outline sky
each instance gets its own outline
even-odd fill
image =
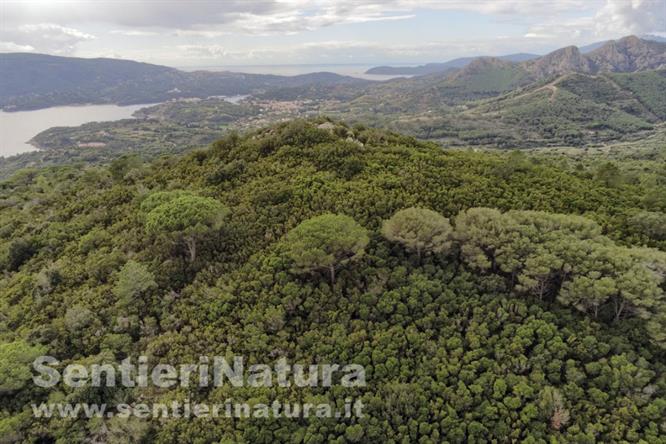
[[[630,35],[658,34],[666,38],[666,0],[216,0],[136,0],[22,1],[0,0],[0,52],[32,52],[66,56],[123,58],[180,67],[295,64],[370,64],[439,62],[462,56],[495,55],[523,52],[543,54],[563,46],[580,45]]]

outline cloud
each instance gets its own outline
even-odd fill
[[[81,31],[74,28],[66,27],[52,23],[40,23],[38,24],[24,24],[14,28],[5,28],[0,31],[0,38],[6,41],[12,42],[20,48],[32,48],[31,50],[56,54],[71,54],[79,43],[86,41],[95,39],[95,36]]]
[[[604,35],[613,33],[622,35],[631,34],[644,34],[666,32],[666,0],[607,0],[603,8],[600,9],[596,16],[596,30],[597,34]]]
[[[90,40],[95,38],[94,36],[73,28],[64,27],[53,23],[42,23],[40,24],[30,24],[22,25],[18,28],[20,32],[28,34],[39,34],[46,38],[50,38],[62,41],[75,40]]]
[[[475,12],[486,14],[515,15],[526,15],[539,16],[550,15],[554,13],[569,12],[576,10],[580,10],[589,7],[591,0],[492,0],[490,1],[476,0],[396,0],[388,2],[396,6],[412,10],[417,8],[443,10],[455,10]]]
[[[315,14],[303,11],[296,11],[270,15],[261,15],[246,13],[235,14],[234,27],[242,32],[267,35],[274,34],[293,34],[305,31],[311,31],[321,28],[335,25],[386,21],[403,20],[416,17],[412,14],[390,15],[383,12],[365,11],[343,12],[330,7]]]
[[[202,37],[207,39],[211,39],[232,34],[230,31],[222,31],[199,29],[178,29],[173,33],[175,36],[196,37]]]
[[[14,42],[8,41],[0,41],[0,52],[31,52],[35,50],[35,48],[29,45],[20,45]]]
[[[276,64],[283,64],[286,59],[291,63],[383,63],[388,60],[411,61],[422,64],[424,60],[431,61],[443,61],[457,57],[481,55],[501,55],[515,52],[522,39],[502,38],[493,41],[483,40],[465,40],[449,42],[432,41],[415,44],[393,44],[389,42],[384,43],[364,40],[330,40],[305,42],[288,46],[268,46],[256,48],[249,51],[241,51],[215,44],[177,45],[178,55],[189,64],[193,65]],[[539,52],[534,47],[526,46],[533,52]]]
[[[219,45],[177,45],[176,47],[182,54],[185,58],[200,59],[215,59],[232,55],[223,46]]]
[[[129,30],[116,29],[118,30],[111,30],[110,33],[113,34],[134,37],[155,36],[160,34],[158,32],[141,30],[127,29]]]
[[[533,29],[532,31],[525,34],[524,37],[530,39],[553,39],[557,37],[557,35],[553,34],[542,33],[536,32]]]
[[[64,26],[111,24],[117,28],[109,32],[117,35],[134,36],[155,36],[156,28],[169,30],[177,36],[215,38],[232,33],[261,35],[292,34],[340,24],[363,23],[375,21],[388,21],[409,19],[415,15],[408,13],[395,14],[395,10],[401,10],[405,7],[398,1],[389,0],[386,4],[376,0],[316,0],[312,1],[290,0],[261,0],[177,1],[170,0],[138,1],[79,0],[74,4],[64,1],[53,0],[38,2],[32,1],[3,3],[2,21],[12,27],[30,26],[34,23],[57,23]],[[416,7],[416,2],[409,9]]]
[[[594,32],[594,18],[590,16],[571,18],[564,20],[557,18],[541,23],[530,26],[528,32],[523,36],[528,39],[555,42],[566,42],[566,44],[572,44],[581,40],[597,38]]]
[[[279,6],[280,2],[273,0],[180,1],[166,0],[142,1],[79,0],[75,2],[55,0],[48,1],[22,1],[3,2],[3,18],[5,23],[16,24],[39,22],[49,22],[65,24],[96,23],[110,23],[121,27],[140,28],[144,27],[189,28],[198,25],[230,23],[229,14],[242,12],[257,14],[269,14]]]
[[[515,52],[516,40],[503,38],[492,41],[483,40],[437,41],[427,41],[416,44],[397,44],[352,40],[337,40],[313,42],[308,42],[290,49],[296,55],[307,58],[320,56],[324,54],[329,58],[342,60],[349,59],[360,61],[373,60],[418,60],[443,61],[462,56],[499,55]]]
[[[242,12],[232,13],[227,16],[233,19],[230,23],[236,30],[253,34],[292,34],[304,31],[309,31],[333,25],[414,19],[416,10],[466,11],[490,15],[501,15],[506,17],[545,16],[589,8],[590,0],[530,0],[495,0],[491,1],[465,0],[386,0],[382,1],[362,0],[321,0],[317,1],[299,0],[288,0],[280,2],[282,6],[274,8],[270,14]]]
[[[614,39],[631,34],[657,34],[666,30],[666,0],[607,0],[599,4],[596,13],[582,16],[564,19],[560,17],[554,17],[542,22],[531,25],[524,37],[529,39],[556,42],[565,42],[569,44],[589,43],[596,40]]]
[[[5,22],[14,25],[40,22],[73,25],[84,23],[110,23],[116,26],[131,28],[130,32],[140,32],[148,28],[160,28],[186,30],[212,35],[225,31],[246,32],[252,34],[295,33],[334,25],[411,19],[417,10],[448,10],[467,11],[508,17],[529,15],[544,16],[589,7],[589,0],[494,0],[490,1],[470,0],[230,0],[214,1],[174,1],[170,0],[138,1],[80,0],[74,3],[56,0],[37,2],[6,2],[3,6],[3,18]]]
[[[13,47],[57,54],[79,54],[94,55],[101,52],[120,52],[126,57],[172,63],[181,57],[184,61],[228,59],[238,62],[257,61],[261,63],[308,63],[318,60],[401,60],[427,59],[439,60],[468,53],[496,54],[504,52],[535,51],[571,44],[583,44],[597,40],[619,37],[623,34],[665,32],[666,0],[216,0],[177,1],[170,0],[55,0],[5,2],[0,12],[3,25],[0,36],[5,48]],[[456,42],[422,42],[411,36],[390,35],[383,28],[376,42],[358,40],[359,33],[347,34],[345,29],[323,32],[328,42],[305,43],[304,39],[319,37],[313,31],[336,26],[375,22],[403,21],[428,15],[433,11],[461,11],[477,15],[478,23],[469,18],[471,28]],[[501,26],[511,26],[505,32],[514,36],[501,42],[499,38],[483,43],[474,38],[475,25],[484,26],[488,21],[477,14],[485,15]],[[254,36],[276,36],[301,34],[280,39],[289,42],[286,47],[261,47],[262,43],[277,45],[278,41]],[[137,45],[121,37],[146,37]],[[88,30],[100,35],[96,43],[86,44],[93,37]],[[362,40],[373,40],[371,35]]]

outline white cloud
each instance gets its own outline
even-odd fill
[[[177,45],[176,47],[182,54],[185,58],[202,59],[217,59],[217,58],[229,56],[230,52],[220,45],[200,45]]]
[[[80,0],[75,2],[60,0],[45,0],[41,1],[22,1],[3,2],[3,15],[6,22],[12,24],[36,22],[50,22],[66,24],[95,23],[111,23],[119,26],[133,28],[148,27],[187,28],[199,24],[216,24],[228,22],[227,14],[235,12],[270,13],[277,3],[269,0],[244,0],[198,1],[197,2],[166,0],[137,1],[107,0]]]
[[[645,34],[662,32],[666,32],[666,0],[607,0],[603,8],[600,9],[596,16],[596,31],[598,35],[619,34],[623,35],[630,34]]]
[[[486,14],[521,15],[536,15],[540,16],[563,12],[569,12],[587,8],[592,0],[477,0],[397,0],[389,2],[405,9],[414,9],[418,8],[448,10],[459,10],[475,12]]]
[[[666,0],[607,0],[599,6],[596,14],[565,19],[555,17],[543,22],[532,25],[524,36],[528,38],[554,42],[568,42],[565,44],[588,43],[594,41],[619,38],[631,34],[657,34],[666,31]]]
[[[177,36],[194,37],[202,37],[207,39],[211,39],[223,36],[230,35],[232,32],[228,31],[206,30],[204,29],[177,29],[173,34]]]
[[[542,52],[546,49],[572,44],[583,44],[597,40],[619,37],[623,34],[664,32],[666,0],[216,0],[178,1],[172,0],[76,0],[44,0],[4,2],[0,13],[4,28],[0,30],[0,39],[6,47],[32,48],[36,51],[63,54],[122,53],[126,58],[147,59],[167,63],[182,61],[229,59],[237,63],[256,61],[260,63],[309,63],[319,60],[431,60],[436,61],[467,54],[497,54],[521,51]],[[377,37],[358,33],[346,34],[346,29],[315,31],[336,26],[385,21],[403,21],[425,16],[433,11],[463,11],[487,16],[500,31],[511,35],[505,39],[496,38],[482,42],[474,36],[475,25],[484,26],[488,19],[464,18],[470,21],[470,29],[453,41],[427,43],[427,38],[437,39],[438,29],[427,32],[415,28],[414,36],[393,35],[383,27]],[[145,37],[139,45],[122,37]],[[97,42],[85,43],[94,38],[89,30],[100,36]],[[262,36],[288,35],[274,40]],[[303,40],[329,39],[309,44]]]
[[[306,10],[297,10],[267,15],[248,13],[241,13],[233,14],[234,20],[232,24],[233,28],[244,33],[267,35],[274,34],[293,34],[305,31],[311,31],[321,28],[335,25],[386,21],[403,20],[413,18],[415,14],[390,14],[385,11],[376,10],[375,7],[357,7],[349,9],[341,9],[337,7],[330,7],[324,8],[314,13]]]
[[[590,0],[382,0],[233,0],[188,2],[164,0],[142,1],[79,0],[74,4],[64,1],[53,0],[38,2],[6,2],[3,6],[3,15],[5,22],[15,25],[26,23],[42,22],[66,24],[97,23],[110,23],[135,30],[126,32],[148,32],[144,28],[155,27],[213,33],[224,32],[221,26],[233,28],[235,32],[262,33],[294,33],[333,25],[379,21],[403,20],[412,18],[416,10],[455,10],[507,16],[514,15],[521,16],[528,15],[545,16],[561,12],[582,9],[589,5]]]
[[[403,61],[416,60],[421,64],[423,60],[434,61],[443,61],[457,57],[485,55],[500,55],[516,52],[516,47],[533,52],[537,52],[538,41],[533,48],[527,45],[519,46],[523,39],[504,38],[493,41],[483,40],[465,40],[449,42],[432,41],[415,44],[400,44],[382,43],[364,40],[333,40],[305,42],[289,46],[268,46],[256,48],[250,51],[240,51],[214,44],[178,45],[176,48],[182,58],[192,65],[200,65],[269,64],[283,64],[286,59],[291,63],[313,63],[320,62],[342,63],[346,62],[361,63],[382,63],[387,60],[399,60]]]
[[[594,31],[594,19],[591,17],[579,17],[566,20],[556,19],[530,26],[529,31],[525,34],[524,38],[554,42],[567,42],[567,44],[571,44],[583,38],[595,38]]]
[[[42,23],[38,24],[30,24],[22,25],[17,29],[21,32],[28,34],[38,34],[45,38],[50,38],[62,41],[75,40],[91,40],[95,38],[93,35],[74,29],[51,23]]]
[[[109,31],[111,34],[135,37],[155,36],[160,34],[158,32],[141,30],[129,29],[127,30],[117,29]]]
[[[31,52],[35,50],[35,48],[29,45],[20,45],[14,42],[8,41],[0,41],[0,52]]]
[[[0,32],[0,38],[14,43],[20,47],[26,48],[29,47],[38,52],[46,52],[54,54],[71,54],[80,42],[96,39],[93,35],[86,33],[74,28],[66,27],[52,23],[39,23],[37,24],[23,24],[14,28],[3,28]]]

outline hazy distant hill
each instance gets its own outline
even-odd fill
[[[629,36],[617,41],[610,41],[588,54],[583,54],[574,46],[562,48],[540,57],[519,63],[492,57],[483,57],[474,59],[464,67],[451,72],[433,74],[405,79],[398,79],[370,87],[365,94],[357,97],[352,104],[379,112],[414,112],[427,111],[431,112],[468,101],[494,97],[534,83],[543,82],[565,74],[574,73],[598,74],[608,72],[637,72],[657,69],[666,65],[666,44],[652,41],[643,40],[633,36]]]
[[[666,43],[666,39],[665,37],[654,35],[649,34],[645,35],[641,35],[640,38],[646,40],[654,41],[664,43]]]
[[[455,59],[442,63],[430,63],[418,66],[406,66],[402,67],[384,66],[374,67],[366,71],[366,74],[387,75],[424,75],[438,73],[443,73],[464,67],[479,57],[465,57]],[[520,62],[530,60],[538,57],[540,55],[524,53],[519,53],[496,57],[502,60],[514,62]]]
[[[429,63],[417,66],[381,66],[370,68],[365,74],[388,75],[426,75],[430,74],[451,72],[459,68],[463,68],[476,59],[481,57],[463,57],[440,63]],[[542,56],[536,54],[524,53],[517,53],[503,56],[494,57],[502,60],[512,62],[524,62],[536,59]],[[581,54],[586,54],[596,50],[613,41],[599,41],[577,48]],[[647,41],[666,43],[666,38],[654,35],[642,35],[639,39]]]
[[[455,103],[439,102],[443,97],[431,94],[431,102],[423,97],[424,88],[412,101],[383,99],[378,103],[371,103],[369,95],[358,98],[348,108],[356,112],[351,120],[366,121],[373,119],[374,125],[389,127],[423,138],[439,140],[447,146],[469,146],[482,145],[506,148],[519,148],[557,146],[579,146],[641,139],[658,131],[666,119],[666,70],[632,73],[609,73],[598,75],[575,73],[566,74],[546,82],[534,82],[506,93],[485,99]],[[401,110],[389,114],[392,109]],[[497,89],[502,83],[495,83]],[[491,59],[487,63],[496,63]]]
[[[350,103],[351,110],[363,109],[376,113],[390,113],[437,112],[448,107],[469,101],[492,97],[508,92],[532,82],[527,72],[518,64],[491,57],[474,58],[466,67],[451,72],[437,73],[405,79],[396,79],[376,85],[372,85]]]
[[[666,48],[665,40],[655,36],[649,36],[645,39],[631,36],[615,41],[598,42],[579,48],[572,46],[559,49],[543,56],[521,53],[491,58],[507,62],[513,62],[519,64],[538,79],[552,75],[557,75],[569,72],[632,72],[649,69],[657,69],[666,63]],[[366,73],[371,74],[394,75],[406,75],[453,74],[459,69],[464,68],[474,61],[480,59],[488,59],[488,57],[466,57],[452,60],[444,63],[432,63],[420,66],[404,67],[381,66],[369,69]]]
[[[605,39],[605,41],[596,42],[583,46],[579,47],[581,53],[588,53],[601,47],[610,41]],[[651,41],[666,43],[666,38],[660,36],[649,34],[639,35],[639,38],[644,40]]]
[[[169,67],[116,59],[90,59],[54,56],[39,54],[10,53],[0,55],[0,108],[7,110],[36,109],[60,105],[95,103],[135,104],[157,102],[179,97],[196,97],[203,98],[216,95],[228,95],[247,94],[264,91],[268,89],[308,85],[360,84],[368,83],[362,80],[330,73],[316,73],[288,77],[284,76],[205,71],[185,72]]]
[[[340,107],[340,116],[350,115],[358,121],[372,120],[378,125],[386,126],[429,139],[440,139],[453,144],[516,147],[558,145],[576,145],[634,139],[654,130],[666,120],[666,44],[630,36],[616,41],[610,41],[585,55],[572,45],[533,60],[517,63],[490,57],[478,58],[452,73],[442,73],[395,80],[372,86],[350,102]]]
[[[552,52],[540,58],[524,64],[523,68],[531,74],[535,79],[539,79],[569,72],[575,72],[590,73],[594,71],[594,66],[591,60],[580,52],[578,48],[574,46],[569,46]]]

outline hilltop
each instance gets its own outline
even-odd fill
[[[194,442],[440,442],[538,441],[609,442],[626,439],[660,442],[665,411],[664,345],[666,253],[651,247],[666,248],[661,222],[666,208],[651,193],[666,193],[644,170],[634,181],[619,180],[617,172],[603,163],[577,166],[514,154],[447,151],[404,135],[321,119],[288,121],[239,136],[231,134],[203,150],[147,163],[121,158],[107,167],[65,167],[23,171],[0,185],[0,375],[15,375],[0,381],[0,433],[17,441]],[[127,357],[147,356],[150,364],[196,362],[199,356],[243,356],[248,364],[272,364],[283,356],[296,363],[356,363],[366,368],[368,387],[244,387],[104,388],[58,386],[48,391],[30,384],[29,362],[40,353],[55,356],[63,365],[117,362]],[[128,403],[168,403],[186,397],[197,403],[221,403],[232,394],[237,400],[257,404],[271,401],[333,403],[347,396],[365,403],[364,418],[206,420],[177,418],[165,422],[135,418],[120,422],[115,418],[37,418],[25,413],[32,402]],[[400,216],[425,216],[436,235],[417,250],[407,217],[401,232]],[[350,248],[345,235],[358,240]]]
[[[586,56],[582,54],[578,48],[574,46],[570,46],[557,50],[537,59],[522,65],[524,69],[532,75],[532,78],[536,80],[571,72],[584,73],[593,73],[593,62]]]

